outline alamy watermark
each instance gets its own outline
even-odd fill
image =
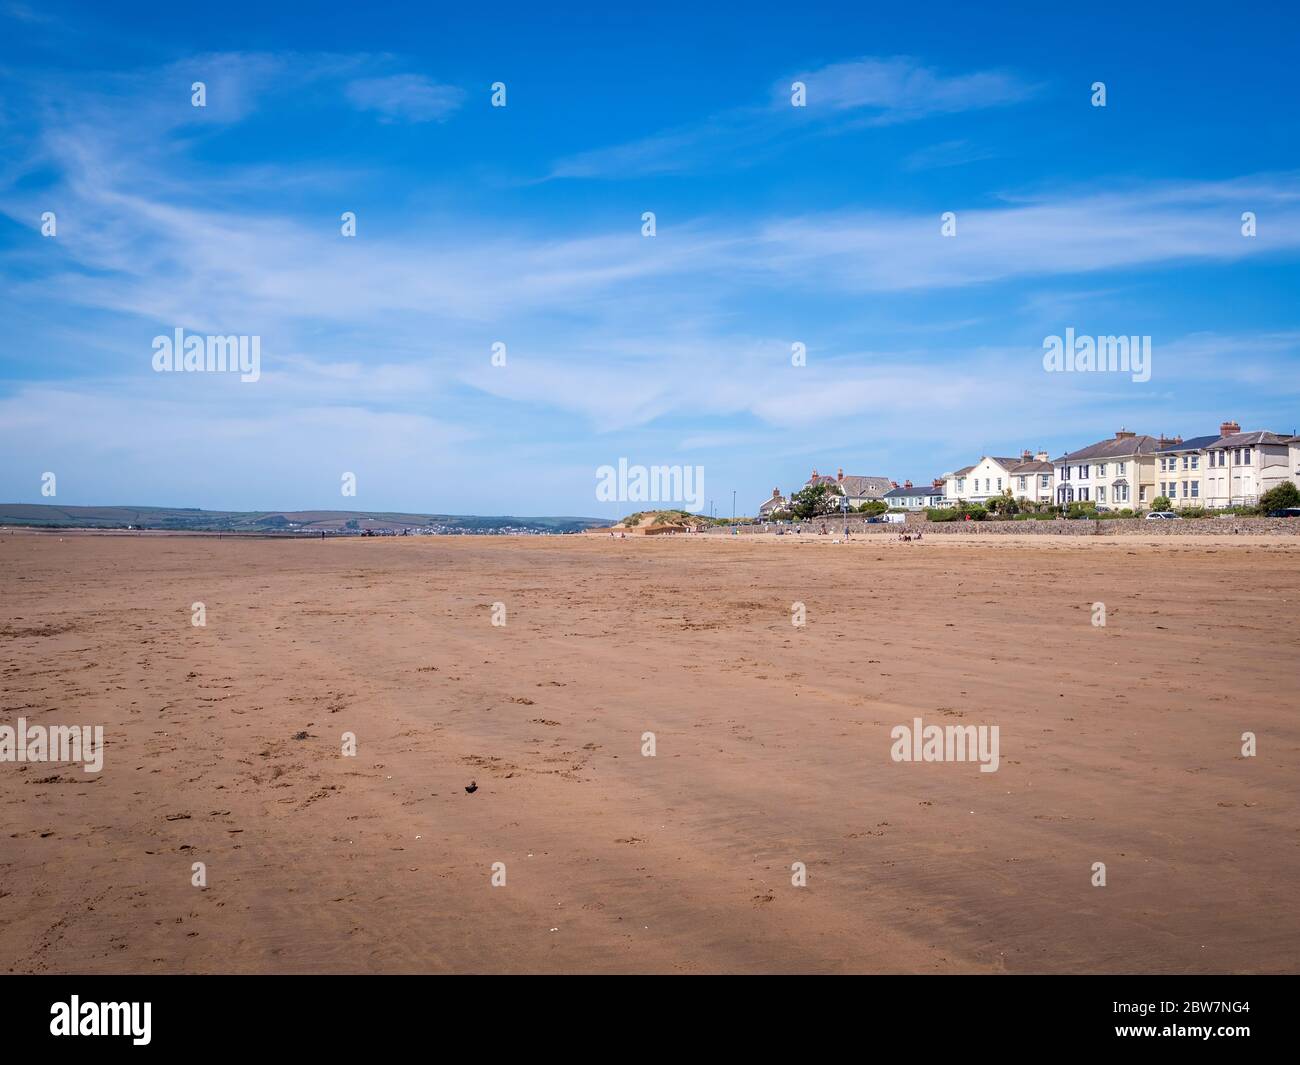
[[[619,458],[617,467],[604,465],[596,469],[596,499],[601,502],[664,502],[683,503],[687,511],[698,512],[704,509],[704,466],[657,466],[629,465],[627,458]]]
[[[239,373],[242,382],[256,382],[260,377],[261,335],[242,335],[234,336],[186,334],[183,328],[177,327],[172,335],[159,335],[151,342],[154,351],[152,365],[155,372],[180,372]]]
[[[1130,373],[1133,381],[1139,383],[1149,381],[1151,376],[1152,350],[1150,336],[1076,336],[1074,328],[1066,328],[1065,336],[1049,335],[1041,342],[1044,350],[1043,365],[1046,372],[1107,372]]]
[[[921,717],[916,717],[911,726],[904,724],[895,726],[889,735],[894,741],[890,752],[893,762],[980,762],[980,772],[996,772],[1000,763],[1000,726],[974,725],[923,725]]]
[[[103,766],[103,726],[54,726],[28,725],[25,717],[19,717],[16,726],[0,725],[0,762],[84,762],[83,771],[87,773],[99,773]]]

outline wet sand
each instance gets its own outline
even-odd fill
[[[1300,625],[1300,546],[1294,538],[884,539],[488,537],[275,541],[0,532],[0,725],[103,724],[107,743],[99,775],[68,764],[0,762],[0,972],[1293,972],[1300,968]],[[926,724],[998,725],[1001,765],[892,762],[890,729],[920,716]],[[193,862],[206,863],[207,888],[191,886]],[[1244,731],[1258,736],[1258,756],[1241,756]],[[1106,863],[1107,886],[1092,887],[1093,862]],[[806,863],[807,886],[791,885],[793,862]],[[1093,602],[1106,603],[1106,627],[1091,625]],[[356,734],[357,756],[340,754],[345,731]],[[205,604],[207,626],[191,625],[192,603]],[[806,605],[807,625],[792,625],[792,603]],[[505,863],[505,886],[490,885],[494,862]],[[643,733],[654,732],[656,756],[642,756]]]

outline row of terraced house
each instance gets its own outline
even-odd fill
[[[1018,456],[983,456],[975,464],[947,473],[926,485],[900,484],[885,477],[844,475],[842,468],[834,479],[814,471],[804,487],[828,483],[854,508],[871,499],[907,510],[956,505],[960,502],[982,504],[995,497],[1011,497],[1022,501],[1066,505],[1077,502],[1093,502],[1099,509],[1150,509],[1156,497],[1167,497],[1175,507],[1197,506],[1211,508],[1255,505],[1261,495],[1287,480],[1300,486],[1300,436],[1269,431],[1243,431],[1236,421],[1223,421],[1217,433],[1189,438],[1145,435],[1122,429],[1109,438],[1051,459],[1048,452],[1023,450]],[[777,490],[759,508],[760,518],[779,517],[788,503]]]

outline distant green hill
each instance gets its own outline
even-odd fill
[[[492,532],[510,529],[537,532],[568,533],[611,524],[607,519],[573,517],[470,516],[326,510],[306,511],[252,512],[213,511],[191,508],[117,506],[91,507],[14,503],[0,503],[0,525],[61,528],[141,529],[202,532],[335,533],[432,529],[442,532]]]

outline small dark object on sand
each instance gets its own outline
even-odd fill
[[[475,781],[471,781],[471,784],[465,787],[465,791],[470,794],[473,794],[477,789],[477,785]]]
[[[309,733],[304,730],[298,732],[294,734],[292,738],[295,740],[304,740],[309,738]]]

